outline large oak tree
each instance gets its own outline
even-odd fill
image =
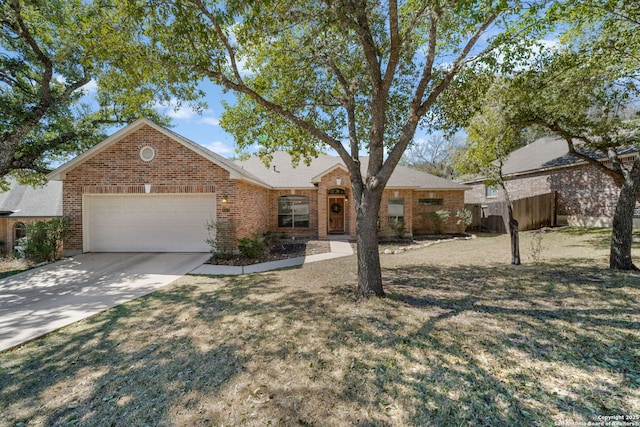
[[[238,102],[228,106],[222,125],[234,135],[239,146],[244,149],[258,143],[263,156],[279,148],[289,151],[296,160],[307,159],[326,149],[334,149],[349,170],[356,216],[359,297],[384,296],[378,250],[376,225],[383,189],[419,126],[430,124],[430,112],[438,99],[471,63],[476,63],[501,44],[520,39],[535,26],[542,2],[468,0],[450,1],[428,0],[419,1],[325,0],[230,1],[186,0],[161,1],[140,0],[131,2],[128,13],[137,15],[142,22],[150,52],[159,60],[158,70],[171,69],[174,74],[165,74],[166,83],[192,81],[207,78],[236,93]],[[369,157],[367,169],[362,171],[360,156],[365,151]]]
[[[137,24],[123,16],[110,3],[76,0],[3,0],[0,5],[0,186],[7,183],[5,177],[9,174],[16,175],[21,182],[40,183],[54,163],[84,150],[100,140],[105,126],[128,122],[140,115],[150,116],[160,119],[150,107],[155,97],[153,93],[136,88],[137,95],[121,96],[122,83],[117,73],[109,72],[108,64],[114,61],[128,66],[133,74],[136,46],[132,43]],[[91,106],[82,101],[97,77],[104,77],[104,83]],[[128,86],[139,86],[139,81],[130,81]]]

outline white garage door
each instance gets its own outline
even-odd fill
[[[138,194],[134,195],[85,195],[83,220],[84,226],[84,252],[207,252],[211,249],[204,241],[208,236],[206,223],[215,219],[215,195],[175,195]]]

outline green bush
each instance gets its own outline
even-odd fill
[[[395,219],[390,219],[389,224],[389,229],[394,235],[396,237],[399,239],[404,239],[408,231],[403,220],[401,219],[397,219],[393,218]]]
[[[262,240],[247,238],[238,239],[239,244],[238,248],[240,252],[243,256],[247,258],[254,259],[259,257],[264,254],[265,245]]]
[[[428,219],[432,221],[435,234],[439,235],[444,233],[444,223],[448,220],[450,216],[450,212],[446,210],[439,210],[434,212],[428,212],[426,215]]]
[[[58,259],[63,239],[69,235],[70,231],[70,218],[66,217],[62,217],[47,221],[37,221],[26,226],[26,236],[19,242],[23,249],[25,258],[37,262],[52,262]]]

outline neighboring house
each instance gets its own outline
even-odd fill
[[[0,239],[3,243],[0,247],[0,252],[4,254],[14,253],[18,244],[17,240],[25,236],[26,230],[26,225],[36,221],[51,219],[62,215],[62,182],[50,182],[44,186],[36,187],[18,184],[15,180],[9,179],[9,191],[0,192]]]
[[[355,214],[347,169],[338,157],[321,155],[308,166],[303,163],[293,169],[289,155],[281,152],[274,153],[273,160],[268,168],[256,157],[236,162],[228,160],[177,134],[146,119],[141,118],[49,174],[49,179],[62,182],[63,215],[71,217],[71,236],[64,241],[65,253],[143,251],[207,251],[211,249],[204,241],[208,234],[206,224],[213,221],[229,226],[233,239],[271,232],[326,238],[330,233],[355,237]],[[427,233],[432,226],[425,218],[427,212],[443,209],[451,211],[451,218],[444,231],[455,231],[455,212],[464,208],[465,186],[398,165],[385,190],[380,213],[380,229],[384,234],[391,225],[401,222],[409,234]]]
[[[619,190],[611,178],[592,165],[569,154],[566,141],[558,137],[550,136],[539,139],[528,145],[511,153],[505,162],[503,168],[503,174],[507,179],[506,185],[511,201],[544,194],[556,193],[556,212],[558,224],[566,224],[576,226],[610,226],[617,202]],[[473,188],[465,194],[465,203],[486,205],[492,202],[504,200],[503,190],[493,185],[485,185],[481,179],[464,182]],[[638,154],[638,150],[629,149],[619,155],[622,161],[633,161]],[[640,226],[640,218],[636,218],[634,226]],[[606,165],[611,163],[604,157],[601,162]]]

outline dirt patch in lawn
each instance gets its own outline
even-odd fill
[[[596,231],[580,234],[567,230],[545,234],[538,262],[533,262],[528,247],[530,234],[521,233],[524,266],[510,266],[509,236],[480,235],[477,239],[447,242],[381,257],[386,298],[357,303],[354,297],[358,274],[354,255],[285,270],[231,277],[187,276],[160,291],[92,317],[0,355],[0,425],[77,425],[90,426],[111,425],[344,426],[471,425],[497,426],[584,425],[610,415],[640,415],[640,274],[607,270],[607,232]],[[633,257],[640,259],[640,245],[634,244]]]
[[[251,258],[245,257],[239,254],[212,257],[209,262],[216,265],[244,266],[259,263],[319,254],[331,252],[330,242],[326,240],[298,239],[289,238],[287,239],[278,239],[272,243],[265,245],[264,251],[259,256]]]
[[[33,263],[30,261],[24,259],[12,257],[0,257],[0,278],[7,277],[19,273],[28,269],[32,267]]]

